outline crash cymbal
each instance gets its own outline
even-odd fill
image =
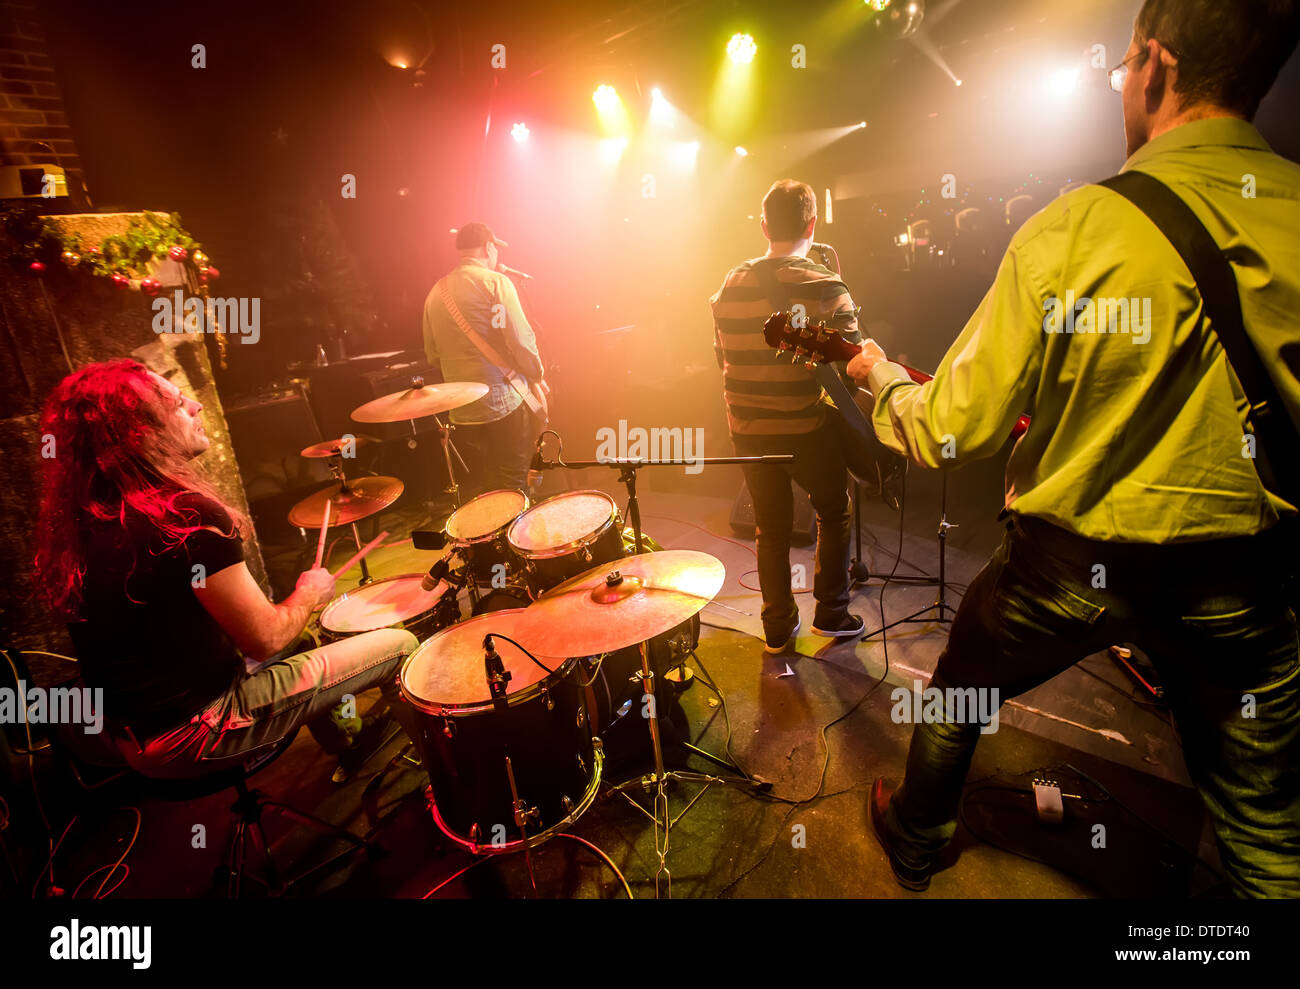
[[[303,528],[319,528],[323,521],[326,501],[331,502],[330,527],[352,523],[381,511],[397,499],[404,490],[403,481],[393,477],[378,476],[348,480],[346,491],[336,484],[321,490],[297,503],[291,510],[288,517],[291,524]]]
[[[324,441],[304,448],[300,453],[303,457],[316,459],[342,455],[344,451],[345,438]],[[372,438],[365,436],[356,436],[352,438],[353,444],[351,449],[355,450],[372,442]]]
[[[467,405],[485,396],[490,388],[485,384],[474,382],[446,382],[425,386],[418,377],[419,386],[388,394],[361,405],[350,414],[354,421],[372,423],[397,422],[414,419],[447,411]]]
[[[542,595],[516,619],[515,634],[521,645],[539,655],[557,658],[597,655],[631,646],[668,631],[700,612],[719,591],[725,578],[724,564],[709,554],[693,551],[660,551],[627,557],[600,565],[561,584]]]

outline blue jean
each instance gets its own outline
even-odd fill
[[[1271,532],[1257,538],[1160,547],[1091,542],[1035,519],[1014,520],[1000,548],[972,582],[961,603],[931,685],[940,688],[997,687],[1001,701],[1039,685],[1086,656],[1123,641],[1141,646],[1157,669],[1182,739],[1188,771],[1210,812],[1225,871],[1240,896],[1300,897],[1300,651],[1291,593],[1276,562],[1286,555]],[[894,795],[885,821],[893,849],[908,866],[927,867],[953,836],[963,784],[981,732],[978,720],[924,722],[914,729],[904,781]]]
[[[419,644],[411,633],[400,629],[381,629],[356,635],[309,651],[270,662],[242,680],[184,724],[147,739],[123,738],[118,746],[129,767],[143,775],[158,778],[195,778],[245,763],[274,746],[301,725],[311,725],[343,701],[346,695],[355,695],[377,685],[391,702],[397,699],[396,677],[404,660]],[[400,702],[392,706],[400,718],[404,710]]]

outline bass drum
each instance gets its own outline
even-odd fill
[[[439,632],[406,658],[398,680],[402,699],[411,706],[419,729],[414,740],[430,780],[430,809],[438,829],[474,854],[504,853],[537,844],[574,823],[596,798],[601,778],[604,751],[593,734],[578,660],[568,659],[548,673],[509,642],[496,640],[495,647],[510,678],[503,707],[493,701],[486,681],[483,640],[490,631],[513,638],[514,619],[522,608],[479,615]]]

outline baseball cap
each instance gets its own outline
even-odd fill
[[[459,228],[456,236],[455,247],[459,249],[471,249],[484,246],[489,243],[495,243],[499,246],[508,246],[507,242],[496,237],[490,227],[480,222],[471,222]]]

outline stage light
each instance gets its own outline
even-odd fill
[[[737,33],[731,37],[727,45],[727,56],[736,65],[752,63],[758,48],[752,36],[748,34]]]
[[[857,126],[858,129],[864,129],[868,126],[866,121],[861,121]]]
[[[651,104],[649,114],[651,123],[655,125],[669,127],[673,126],[676,114],[674,108],[664,96],[660,89],[654,88],[651,95]]]
[[[748,156],[749,152],[745,147],[741,146],[736,146],[734,150],[736,154],[740,157],[744,157]]]
[[[906,38],[915,34],[919,28],[925,16],[925,0],[910,0],[906,3],[893,3],[877,9],[880,15],[873,19],[877,29],[896,39]]]
[[[956,79],[954,84],[958,87],[961,87],[963,83],[961,79]]]
[[[614,111],[619,104],[620,100],[616,90],[608,84],[600,84],[593,93],[593,102],[600,113],[605,114]]]
[[[695,168],[699,151],[701,146],[700,141],[691,141],[689,142],[673,142],[669,149],[669,159],[674,168],[681,171],[689,171]]]
[[[1057,70],[1048,77],[1047,90],[1049,94],[1058,98],[1067,98],[1076,90],[1080,81],[1081,70],[1077,66]]]
[[[526,124],[522,122],[516,122],[511,129],[511,134],[515,141],[519,143],[523,143],[527,141],[530,135],[530,131]]]
[[[602,160],[608,164],[617,164],[628,145],[628,139],[624,137],[608,138],[600,141],[600,155]]]
[[[867,5],[873,10],[877,12],[885,10],[890,4],[892,0],[866,0]]]

